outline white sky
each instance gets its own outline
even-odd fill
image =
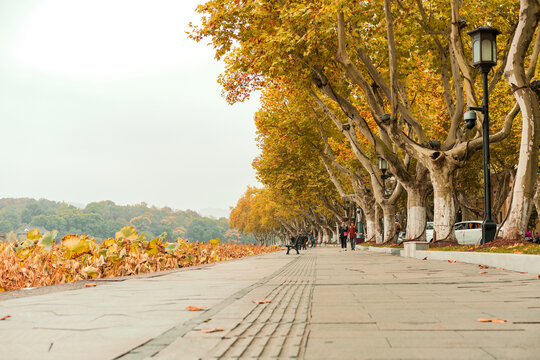
[[[31,197],[82,203],[109,199],[120,204],[140,203],[184,209],[227,208],[234,205],[247,186],[257,184],[251,162],[257,153],[253,115],[258,106],[258,100],[230,107],[221,96],[221,90],[215,79],[224,67],[215,61],[211,47],[187,39],[188,21],[198,21],[194,10],[199,0],[0,0],[0,197]]]

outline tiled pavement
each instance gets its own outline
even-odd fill
[[[287,256],[283,252],[140,279],[100,282],[97,287],[3,300],[0,294],[0,317],[9,314],[11,318],[0,322],[0,359],[219,359],[294,358],[317,359],[540,359],[540,281],[535,274],[524,274],[496,269],[480,269],[475,265],[437,261],[424,261],[362,251],[342,252],[336,248],[322,248]],[[478,323],[477,318],[498,318],[508,321],[504,323]],[[189,312],[184,308],[189,305],[209,307],[205,312]],[[223,332],[203,333],[199,330],[221,327]],[[254,305],[253,300],[272,299],[270,303]]]

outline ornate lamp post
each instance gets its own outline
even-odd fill
[[[475,110],[483,112],[483,154],[484,176],[484,218],[482,224],[482,236],[481,245],[493,240],[496,232],[496,225],[492,218],[491,209],[490,163],[489,142],[489,121],[488,102],[489,98],[488,89],[488,74],[492,68],[497,64],[497,49],[496,38],[501,32],[494,28],[484,25],[466,33],[472,37],[473,65],[482,71],[483,91],[483,102],[481,107],[470,107],[464,116],[467,128],[471,129],[475,126],[476,118]]]
[[[378,159],[378,167],[382,174],[381,177],[383,184],[383,192],[386,197],[386,188],[385,183],[386,179],[387,179],[393,176],[389,171],[387,174],[388,168],[388,163],[384,158],[380,157]]]

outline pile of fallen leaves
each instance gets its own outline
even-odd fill
[[[483,245],[462,245],[438,247],[432,247],[430,243],[430,250],[443,251],[460,251],[481,252],[502,253],[529,254],[540,255],[540,244],[537,244],[523,240],[506,240],[500,238]]]
[[[280,250],[276,247],[264,247],[251,245],[221,244],[219,239],[213,239],[206,243],[193,243],[184,241],[180,238],[175,242],[165,242],[166,233],[148,241],[144,235],[138,233],[133,227],[127,226],[116,233],[115,237],[100,243],[85,235],[66,235],[59,243],[55,243],[56,231],[43,235],[36,229],[29,232],[26,240],[17,243],[0,242],[0,292],[16,289],[57,284],[81,280],[132,275],[205,264]]]

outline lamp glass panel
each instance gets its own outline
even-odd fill
[[[479,38],[475,36],[473,40],[473,63],[476,63],[480,61],[480,43]]]
[[[483,39],[481,44],[482,46],[481,56],[482,55],[481,61],[484,62],[484,61],[489,62],[493,62],[492,56],[493,54],[492,45],[492,41],[491,41],[487,39]]]
[[[388,168],[388,164],[386,160],[381,157],[379,157],[379,169],[382,170],[387,170]]]
[[[497,61],[497,45],[495,40],[493,43],[492,50],[493,48],[493,53],[492,57],[493,56],[492,60],[496,63]]]

